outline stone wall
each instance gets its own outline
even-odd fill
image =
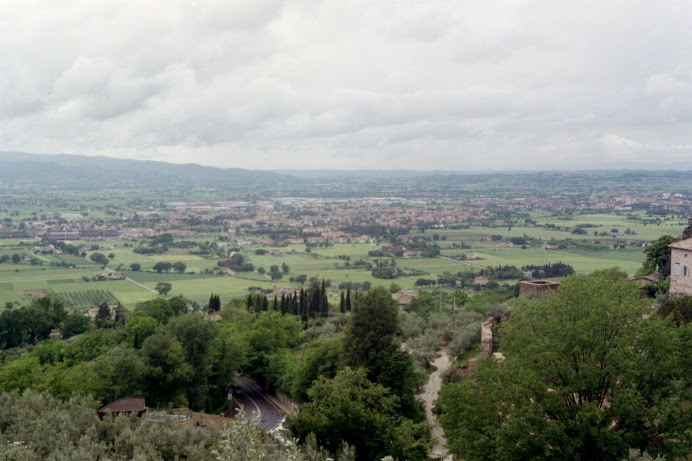
[[[499,321],[495,318],[490,318],[485,322],[481,324],[481,353],[489,356],[493,354],[494,345],[493,342],[493,333],[492,329]]]
[[[523,297],[541,294],[550,292],[559,288],[559,282],[557,282],[538,280],[540,281],[522,281],[518,282],[519,290],[519,296]]]

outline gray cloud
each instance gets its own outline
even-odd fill
[[[692,151],[692,60],[687,50],[692,46],[692,30],[687,26],[692,7],[682,2],[624,1],[595,2],[415,0],[388,1],[282,0],[88,1],[9,0],[0,2],[0,141],[0,149],[48,153],[75,153],[255,168],[334,168],[503,169],[635,167],[690,162]]]

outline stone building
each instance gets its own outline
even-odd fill
[[[692,295],[692,278],[690,274],[690,269],[692,266],[692,238],[680,241],[668,245],[671,250],[671,266],[670,287],[669,292],[672,294],[681,294]]]

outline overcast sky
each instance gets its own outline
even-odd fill
[[[0,150],[39,153],[70,153],[261,169],[293,168],[502,170],[509,169],[581,169],[627,167],[692,167],[692,1],[674,1],[374,0],[1,0],[0,11]]]

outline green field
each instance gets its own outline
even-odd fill
[[[578,273],[586,273],[616,265],[632,275],[639,269],[644,258],[642,244],[652,241],[664,234],[679,235],[685,224],[678,218],[664,218],[660,225],[643,225],[641,213],[630,213],[631,217],[608,214],[589,214],[569,216],[554,216],[548,213],[531,213],[535,225],[483,227],[420,232],[412,231],[410,236],[430,238],[437,233],[439,245],[458,248],[442,249],[441,256],[448,257],[475,252],[481,259],[461,262],[438,258],[396,258],[397,267],[405,272],[421,271],[421,275],[410,275],[394,280],[373,279],[369,269],[344,269],[346,255],[351,264],[359,260],[372,261],[367,252],[380,248],[375,244],[336,244],[325,247],[312,247],[308,253],[304,244],[277,247],[265,246],[250,246],[239,249],[246,261],[268,272],[271,266],[289,265],[290,273],[275,283],[258,272],[240,273],[233,276],[203,274],[217,267],[218,258],[207,258],[192,254],[187,250],[172,248],[164,254],[146,255],[132,252],[138,242],[123,240],[81,242],[86,250],[95,244],[104,255],[114,254],[108,268],[123,272],[135,281],[153,289],[159,281],[173,284],[171,295],[182,295],[204,306],[212,292],[221,295],[223,300],[247,295],[249,286],[267,290],[292,285],[288,279],[302,274],[331,281],[330,300],[337,302],[339,284],[345,282],[369,282],[373,285],[389,286],[394,281],[403,288],[413,288],[417,278],[433,279],[446,272],[477,271],[486,266],[541,264],[560,262],[572,265]],[[92,264],[88,258],[95,251],[87,250],[87,258],[65,254],[34,255],[33,248],[36,242],[30,239],[1,239],[0,255],[28,255],[42,262],[43,266],[33,266],[28,262],[0,264],[0,309],[8,302],[27,303],[32,297],[21,293],[27,290],[49,290],[62,296],[76,298],[69,303],[82,309],[97,298],[95,292],[108,293],[131,309],[137,302],[155,297],[156,293],[128,280],[94,282],[84,282],[82,278],[104,272],[99,266]],[[583,243],[582,247],[570,244],[566,249],[555,251],[541,249],[539,244],[531,244],[524,249],[519,245],[504,248],[490,238],[498,234],[505,242],[512,237],[529,237],[546,241]],[[152,272],[152,266],[161,261],[173,263],[181,261],[187,265],[185,274]],[[570,233],[579,223],[595,226],[585,228],[587,236]],[[279,251],[280,255],[256,255],[257,248]],[[210,234],[194,239],[200,241],[213,241],[216,237]],[[132,263],[141,264],[142,271],[133,272],[129,270]],[[555,224],[558,229],[546,229],[544,224]],[[624,248],[613,249],[613,243],[624,244]],[[595,250],[594,241],[601,242],[600,250]],[[611,229],[618,229],[618,234],[611,235]],[[56,267],[62,264],[76,268]],[[609,234],[593,236],[593,232]],[[564,225],[569,230],[558,230]]]
[[[117,304],[119,301],[109,290],[85,290],[83,291],[54,292],[53,296],[62,301],[66,308],[79,311],[85,311],[104,302],[108,304]]]
[[[93,290],[99,290],[108,291],[125,306],[131,308],[139,301],[150,299],[156,294],[125,280],[112,281],[84,282],[82,277],[95,275],[101,272],[98,267],[70,269],[18,265],[18,270],[11,264],[0,265],[0,307],[4,307],[6,302],[27,303],[34,297],[21,293],[30,290],[50,290],[54,292],[79,292]]]

